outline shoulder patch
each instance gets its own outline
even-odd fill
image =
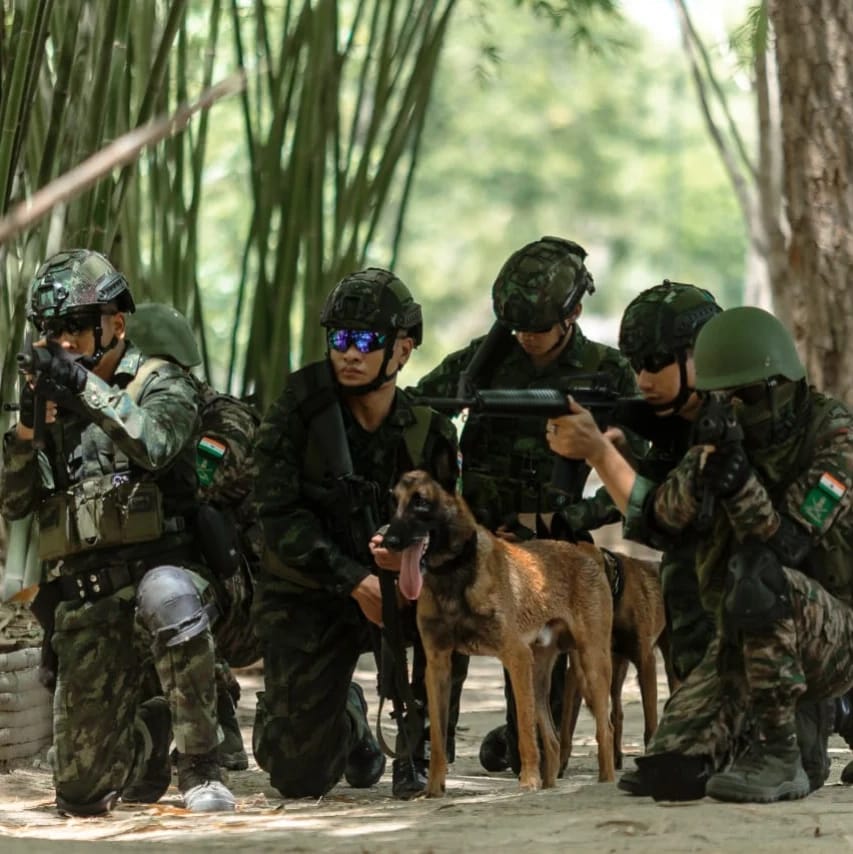
[[[199,485],[206,487],[212,484],[219,466],[227,451],[227,445],[211,437],[203,436],[197,444],[196,468]]]
[[[820,477],[816,485],[811,488],[807,493],[800,508],[802,516],[818,528],[822,528],[827,520],[833,513],[847,491],[845,484],[830,472],[824,472]]]

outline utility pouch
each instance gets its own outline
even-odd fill
[[[92,549],[118,546],[153,540],[163,535],[164,519],[161,491],[154,481],[130,482],[110,475],[85,480],[66,491],[52,496],[43,503],[39,511],[40,541],[39,557],[43,560],[52,560]]]

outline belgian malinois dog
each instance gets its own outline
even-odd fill
[[[476,522],[464,499],[443,490],[425,471],[405,473],[394,489],[397,507],[383,538],[386,549],[404,552],[399,587],[405,596],[418,599],[417,622],[426,655],[426,685],[431,736],[427,797],[440,797],[444,794],[447,766],[445,743],[449,711],[451,654],[454,650],[471,655],[496,655],[510,674],[517,708],[521,789],[530,790],[554,786],[559,768],[559,743],[548,701],[552,668],[559,651],[567,651],[583,697],[595,717],[600,782],[614,780],[613,741],[607,706],[611,680],[611,642],[613,599],[601,561],[591,552],[562,541],[540,540],[519,544],[502,541]],[[537,726],[544,754],[541,764],[536,735]]]
[[[670,690],[674,687],[669,665],[669,647],[665,627],[665,615],[658,564],[653,561],[635,558],[582,543],[578,547],[589,552],[601,563],[610,583],[614,605],[612,645],[613,665],[611,688],[611,720],[613,727],[614,763],[617,769],[622,767],[622,748],[623,716],[621,695],[630,662],[636,667],[644,714],[644,744],[648,742],[657,727],[658,718],[657,699],[657,673],[655,647],[660,646],[669,676]],[[561,752],[560,766],[562,772],[571,754],[573,736],[581,703],[576,677],[570,668],[566,678],[560,737]]]

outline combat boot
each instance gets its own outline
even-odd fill
[[[617,788],[631,795],[639,797],[652,797],[653,791],[650,782],[645,779],[638,768],[624,771],[617,783]]]
[[[384,772],[386,764],[386,759],[370,730],[367,718],[367,705],[361,686],[354,682],[350,684],[347,705],[347,710],[353,722],[357,743],[348,756],[345,771],[345,779],[352,788],[367,788],[376,784]]]
[[[206,812],[233,811],[236,805],[234,797],[224,783],[218,759],[218,751],[214,749],[205,754],[191,755],[179,753],[177,759],[178,787],[182,794],[186,809],[193,812]]]
[[[416,797],[425,791],[427,783],[427,773],[425,760],[406,757],[395,758],[392,764],[392,794],[395,799],[404,800],[409,800]]]
[[[756,742],[726,771],[716,773],[707,781],[706,794],[721,801],[748,802],[772,802],[806,797],[810,791],[809,779],[803,767],[799,748],[793,736],[781,740]]]
[[[223,731],[224,737],[218,748],[219,764],[229,770],[240,771],[248,769],[248,757],[245,749],[241,729],[237,718],[235,702],[227,691],[219,690],[217,700],[217,714],[218,722]]]
[[[835,700],[819,700],[802,702],[798,704],[795,718],[797,739],[800,751],[802,764],[810,783],[810,791],[815,791],[823,786],[830,773],[831,763],[828,753],[828,740],[833,730],[835,714]]]
[[[171,716],[167,700],[162,697],[154,697],[141,704],[139,711],[139,717],[150,738],[150,753],[141,779],[137,780],[124,788],[121,799],[126,802],[147,803],[156,803],[167,790],[171,782],[171,764],[169,750],[172,736],[171,727]]]
[[[488,772],[498,772],[506,770],[510,767],[508,755],[507,732],[507,725],[503,724],[489,731],[482,741],[479,753],[479,760],[482,767]]]

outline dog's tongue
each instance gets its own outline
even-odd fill
[[[402,553],[402,561],[399,579],[399,588],[402,594],[409,600],[416,600],[421,592],[423,582],[420,567],[421,558],[426,547],[427,539],[421,539],[404,549]]]

